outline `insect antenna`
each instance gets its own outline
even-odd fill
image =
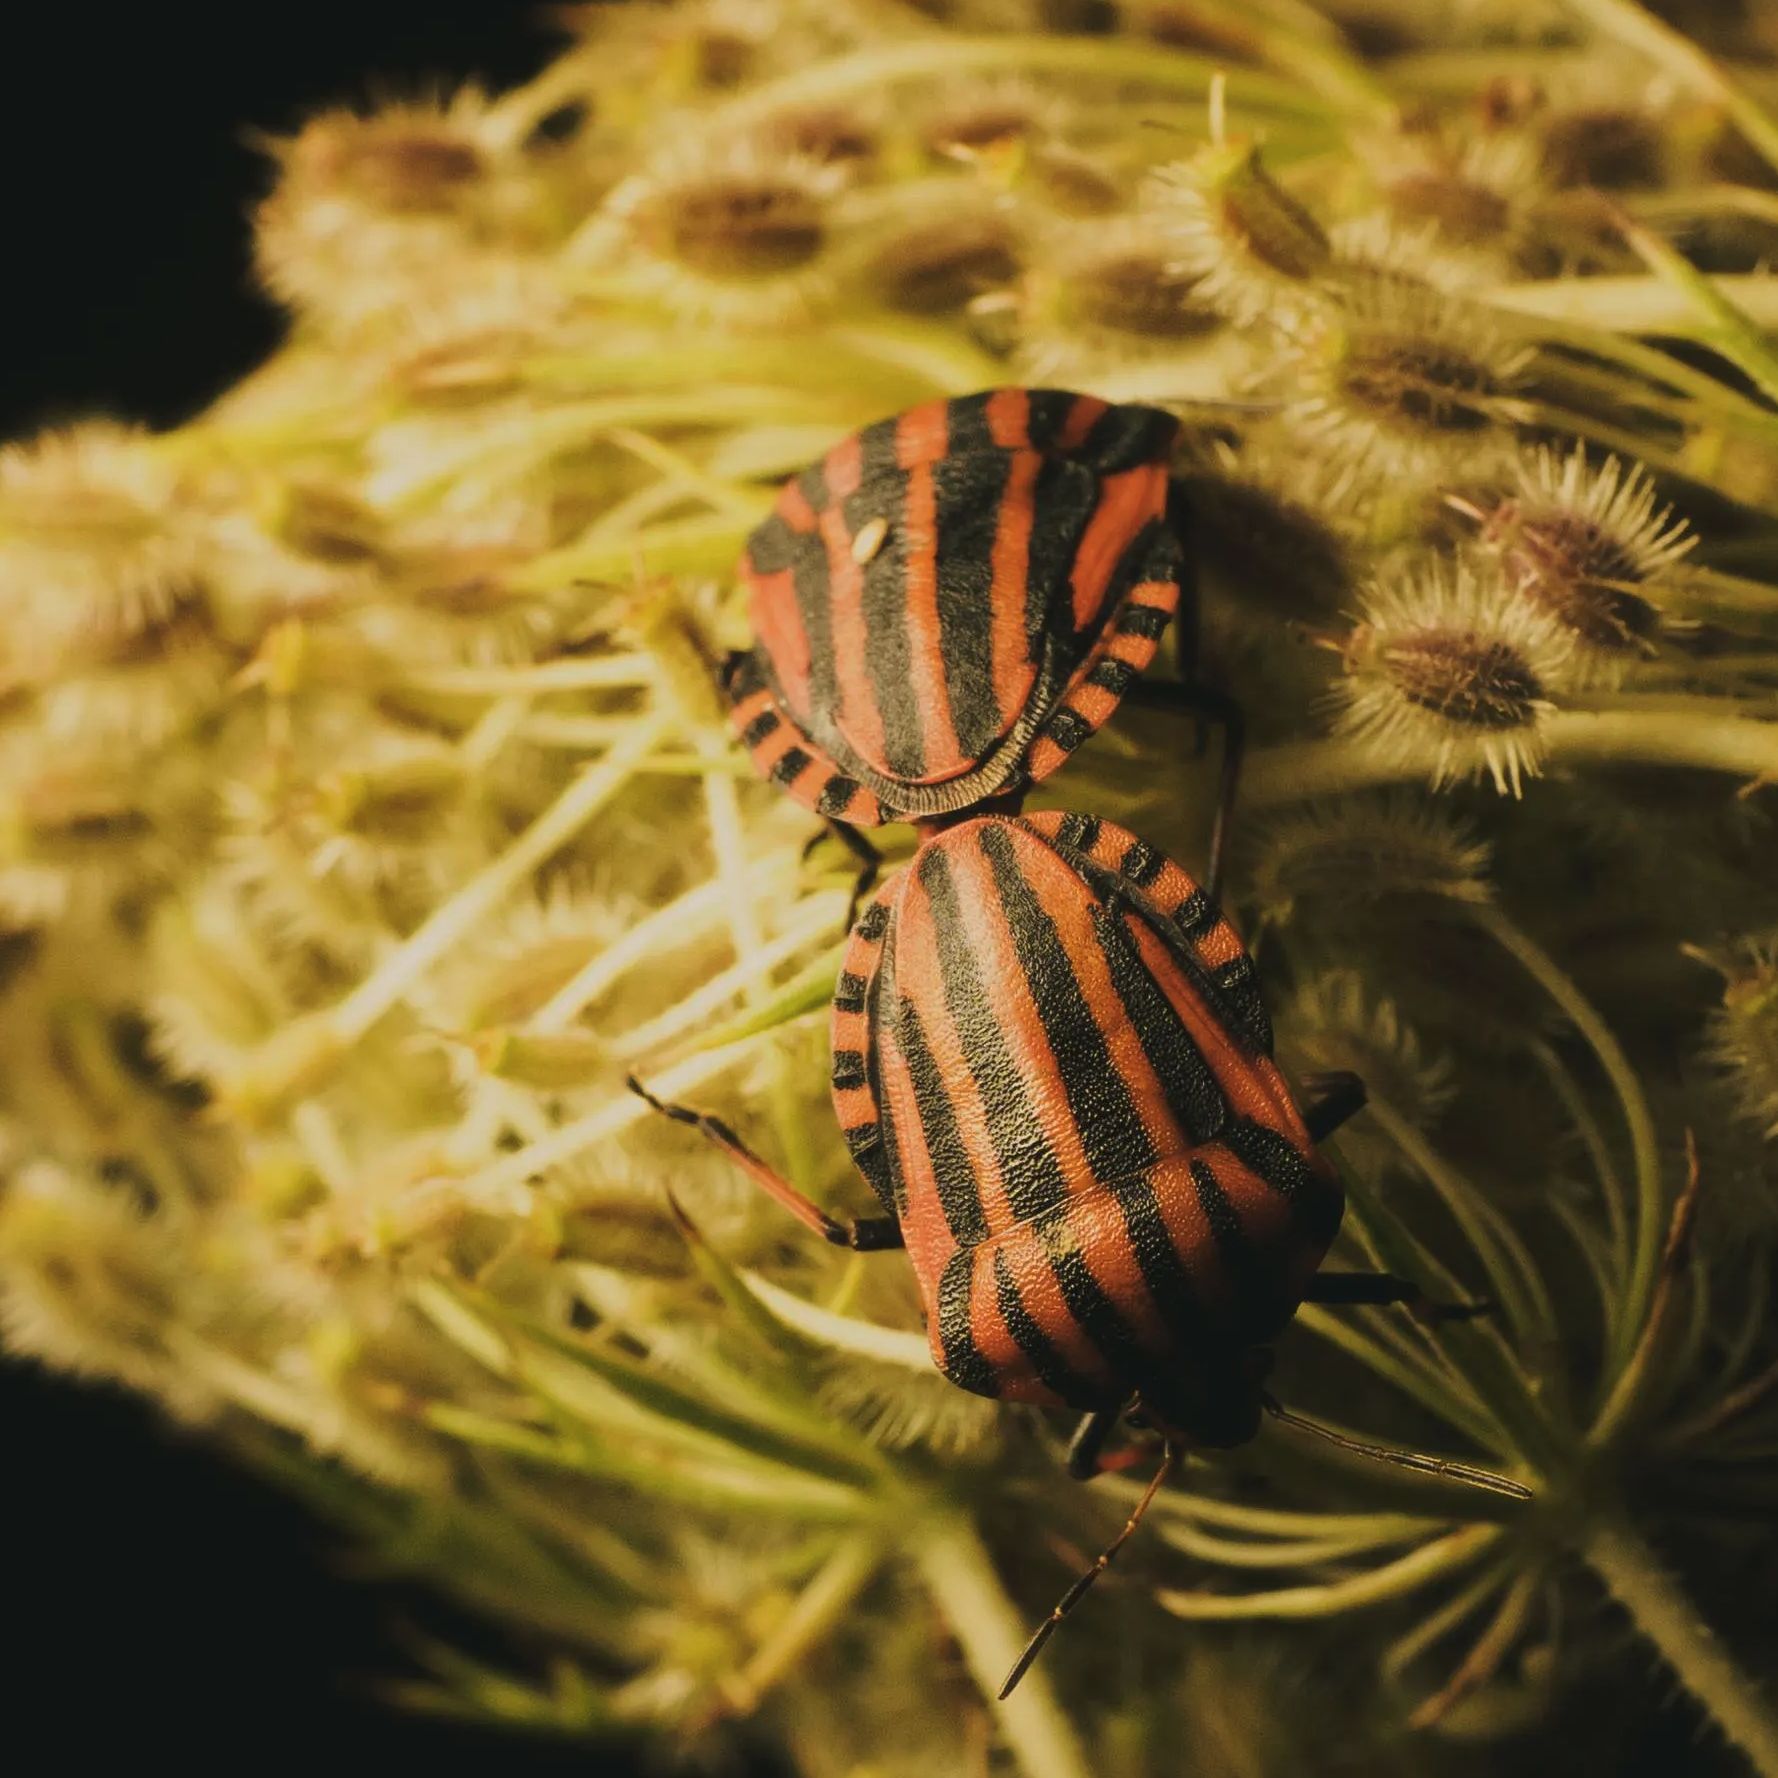
[[[1151,1503],[1173,1470],[1181,1454],[1178,1446],[1170,1440],[1165,1445],[1162,1461],[1123,1528],[1095,1560],[1072,1584],[1030,1639],[1001,1686],[997,1697],[1003,1701],[1008,1697],[1032,1665],[1055,1630],[1109,1565],[1140,1524]]]
[[[1438,1477],[1516,1499],[1527,1500],[1534,1498],[1532,1490],[1499,1474],[1472,1465],[1353,1439],[1317,1422],[1291,1412],[1269,1395],[1261,1396],[1263,1409],[1277,1421],[1311,1434],[1344,1449],[1385,1464]]]

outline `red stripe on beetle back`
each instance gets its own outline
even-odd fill
[[[1065,452],[1079,449],[1097,422],[1108,411],[1110,403],[1088,396],[1079,396],[1058,433],[1053,448]]]
[[[1164,511],[1166,487],[1165,467],[1145,465],[1102,479],[1099,500],[1077,549],[1072,572],[1073,620],[1077,634],[1093,629],[1102,611],[1111,577],[1132,540],[1147,522]]]
[[[977,1306],[985,1296],[992,1301],[992,1322],[1005,1329],[992,1268],[992,1253],[998,1250],[1013,1281],[1025,1311],[1069,1370],[1089,1382],[1115,1392],[1116,1382],[1098,1348],[1077,1322],[1067,1302],[1051,1258],[1050,1246],[1036,1220],[1018,1224],[996,1240],[977,1249]],[[1008,1329],[1004,1337],[1012,1343],[1013,1355],[1006,1362],[1011,1377],[1028,1376],[1037,1394],[1020,1394],[1010,1387],[1003,1392],[1011,1399],[1054,1399],[1052,1393],[1034,1378],[1032,1362]]]
[[[1220,1085],[1232,1112],[1294,1135],[1303,1129],[1276,1067],[1266,1058],[1254,1056],[1230,1031],[1216,1011],[1205,1002],[1189,976],[1144,918],[1134,912],[1124,915],[1124,927],[1137,946],[1147,968],[1169,1000]]]
[[[823,473],[828,491],[830,508],[857,490],[860,484],[862,472],[862,451],[858,435],[854,432],[830,449],[823,461]]]
[[[1026,626],[1026,588],[1034,513],[1034,489],[1045,460],[1035,452],[1023,451],[1010,458],[1007,483],[997,512],[997,526],[992,552],[989,596],[992,688],[1003,734],[1015,724],[1029,697],[1036,673]]]
[[[984,411],[990,435],[995,445],[1008,450],[1023,450],[1030,446],[1030,400],[1026,389],[1000,389],[988,398]]]
[[[941,1206],[936,1173],[925,1140],[911,1073],[886,1023],[877,1032],[874,1047],[882,1117],[892,1131],[897,1169],[905,1192],[905,1209],[900,1219],[905,1247],[926,1301],[935,1354],[942,1364],[935,1299],[938,1282],[957,1245]]]
[[[919,466],[932,464],[945,456],[949,448],[949,401],[941,399],[920,404],[904,412],[895,423],[896,465],[905,471]]]
[[[932,423],[925,407],[902,417],[896,428],[897,459],[905,465],[906,483],[898,526],[902,556],[903,595],[909,656],[915,681],[923,692],[918,709],[924,759],[916,783],[951,778],[968,765],[957,738],[944,667],[944,648],[938,599],[936,495],[932,459],[921,455]],[[947,408],[940,403],[938,424],[944,426]]]
[[[759,648],[772,663],[787,704],[795,711],[807,712],[811,677],[810,646],[798,606],[792,571],[784,570],[769,575],[747,574],[750,590],[750,619]]]
[[[794,531],[804,534],[813,533],[816,524],[815,515],[798,481],[794,477],[783,485],[777,498],[774,509],[779,517]]]
[[[956,1027],[945,990],[945,972],[937,950],[936,926],[927,889],[911,871],[898,933],[895,987],[919,1020],[951,1107],[985,1225],[991,1235],[1010,1226],[1016,1219],[991,1134],[990,1118],[970,1062],[970,1053]]]
[[[1019,1076],[1025,1105],[1070,1190],[1086,1189],[1096,1178],[1069,1105],[1059,1065],[1007,923],[993,870],[978,844],[951,848],[959,902],[984,979],[994,983],[1005,1044]],[[1012,823],[1000,823],[1013,839],[1020,870],[1029,879],[1031,853],[1037,851]],[[1042,854],[1059,865],[1055,855],[1043,847]]]
[[[857,484],[858,446],[854,438],[830,453],[828,474],[841,482],[830,482],[837,496],[820,514],[820,531],[827,548],[832,658],[839,696],[834,718],[836,726],[861,757],[880,768],[884,758],[884,728],[867,669],[868,632],[863,609],[863,568],[855,558],[839,492],[849,461],[853,487]]]

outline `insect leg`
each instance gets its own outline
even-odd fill
[[[881,854],[858,827],[831,817],[824,817],[824,831],[813,836],[804,849],[802,856],[806,861],[829,834],[840,841],[857,863],[858,869],[848,904],[845,929],[849,933],[856,924],[861,905],[878,879],[881,863]]]
[[[1491,1312],[1495,1305],[1491,1302],[1439,1303],[1428,1299],[1416,1283],[1389,1273],[1321,1273],[1311,1281],[1303,1300],[1326,1305],[1406,1306],[1415,1319],[1425,1322],[1466,1319]]]
[[[893,1217],[858,1218],[846,1222],[833,1218],[763,1161],[720,1119],[685,1106],[663,1101],[648,1091],[633,1074],[626,1077],[626,1085],[654,1109],[677,1122],[692,1126],[718,1147],[758,1185],[800,1221],[830,1243],[860,1251],[876,1251],[903,1246],[901,1227]]]
[[[1318,1143],[1334,1133],[1362,1109],[1366,1102],[1365,1084],[1357,1075],[1343,1071],[1308,1076],[1302,1082],[1303,1088],[1313,1096],[1303,1113],[1305,1125],[1312,1140]]]
[[[1162,1460],[1147,1488],[1121,1531],[1069,1588],[1034,1634],[1008,1674],[998,1694],[1003,1701],[1013,1690],[1033,1663],[1054,1631],[1109,1565],[1140,1524],[1150,1505],[1175,1466],[1181,1453],[1178,1446],[1170,1440],[1165,1445]]]
[[[1205,888],[1214,900],[1219,897],[1224,870],[1224,854],[1237,794],[1245,746],[1245,720],[1239,704],[1225,693],[1193,681],[1179,683],[1138,681],[1125,694],[1125,702],[1132,706],[1191,715],[1220,725],[1225,731],[1217,803],[1213,819]]]
[[[1066,1463],[1068,1475],[1075,1480],[1089,1480],[1100,1473],[1102,1449],[1119,1421],[1122,1409],[1099,1409],[1084,1415],[1070,1440]]]
[[[1260,1398],[1264,1410],[1275,1420],[1320,1438],[1336,1446],[1378,1462],[1459,1483],[1520,1500],[1534,1499],[1533,1491],[1518,1482],[1478,1467],[1421,1453],[1382,1446],[1355,1439],[1287,1410],[1267,1393]]]

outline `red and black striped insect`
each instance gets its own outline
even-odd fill
[[[980,1395],[1084,1410],[1069,1467],[1091,1475],[1108,1432],[1126,1414],[1159,1432],[1166,1454],[1149,1499],[1184,1443],[1226,1447],[1254,1437],[1266,1412],[1335,1437],[1286,1413],[1265,1391],[1271,1343],[1303,1301],[1419,1304],[1415,1287],[1387,1275],[1316,1274],[1343,1217],[1343,1188],[1315,1144],[1362,1104],[1362,1087],[1346,1076],[1302,1113],[1272,1059],[1272,1035],[1250,957],[1208,894],[1181,867],[1123,829],[1089,815],[1051,812],[1027,816],[982,814],[928,827],[916,858],[875,895],[851,937],[833,1003],[832,1096],[852,1157],[886,1213],[846,1223],[829,1217],[714,1118],[650,1101],[711,1137],[769,1193],[828,1241],[864,1250],[904,1246],[914,1267],[935,1362],[948,1379]],[[1426,1456],[1353,1445],[1384,1460],[1523,1496],[1517,1483]],[[1121,1536],[1054,1612],[1006,1683],[1009,1690],[1054,1626],[1121,1545]]]
[[[1149,663],[1181,600],[1185,564],[1168,467],[1180,423],[1164,411],[1060,391],[1007,388],[924,404],[856,432],[786,484],[771,515],[752,533],[742,564],[756,646],[731,660],[727,682],[734,725],[761,770],[817,815],[855,828],[953,814],[1042,781],[1110,717]],[[1185,707],[1232,725],[1231,705],[1195,687],[1171,687]],[[1234,728],[1225,769],[1234,772]]]

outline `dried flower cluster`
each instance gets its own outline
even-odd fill
[[[748,1719],[815,1778],[1017,1771],[1030,1778],[1206,1772],[1504,1772],[1561,1736],[1568,1769],[1610,1771],[1643,1707],[1588,1708],[1587,1687],[1643,1688],[1648,1639],[1710,1729],[1699,1762],[1778,1775],[1772,1612],[1778,1365],[1769,1312],[1778,1244],[1778,331],[1769,7],[1707,8],[1698,43],[1626,0],[1256,0],[683,1],[570,9],[564,53],[520,90],[320,116],[284,144],[255,227],[262,278],[292,312],[289,345],[206,414],[162,437],[95,420],[0,451],[0,1324],[13,1351],[146,1393],[514,1632],[506,1668],[433,1647],[401,1694],[475,1717],[710,1749]],[[824,1030],[851,870],[729,742],[711,662],[744,639],[733,564],[781,478],[853,428],[931,395],[1042,380],[1180,413],[1207,672],[1243,702],[1253,735],[1231,888],[1294,1071],[1359,1070],[1372,1107],[1336,1144],[1353,1207],[1337,1258],[1497,1305],[1488,1319],[1430,1330],[1391,1310],[1304,1309],[1280,1350],[1280,1393],[1342,1425],[1507,1468],[1537,1490],[1529,1509],[1358,1464],[1275,1427],[1243,1451],[1195,1455],[1109,1583],[1004,1709],[986,1703],[1031,1619],[1122,1517],[1137,1481],[1063,1482],[1056,1424],[953,1391],[932,1373],[904,1265],[815,1249],[717,1159],[622,1090],[625,1069],[722,1110],[817,1197],[858,1198],[825,1098]],[[1056,794],[1199,858],[1215,775],[1163,716],[1126,713],[1061,776]]]

